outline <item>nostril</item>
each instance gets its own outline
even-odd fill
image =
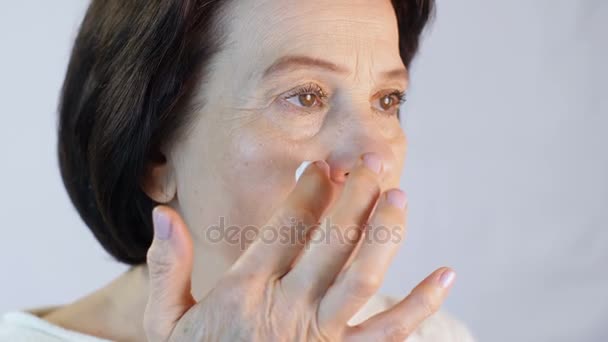
[[[331,173],[331,178],[334,182],[338,183],[342,183],[346,181],[346,179],[349,174],[349,172],[345,172],[342,168],[342,170],[337,169],[333,169]]]

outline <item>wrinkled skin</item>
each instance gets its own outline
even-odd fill
[[[397,22],[390,1],[364,0],[308,1],[282,0],[235,0],[225,10],[224,30],[229,33],[226,47],[214,59],[193,103],[202,103],[185,135],[163,147],[164,160],[150,164],[144,191],[156,201],[165,204],[154,211],[156,236],[148,254],[150,292],[144,320],[145,332],[151,341],[246,341],[403,340],[426,317],[436,311],[450,289],[453,273],[448,268],[437,269],[396,306],[353,327],[346,323],[378,289],[389,264],[405,236],[406,207],[404,194],[398,188],[408,142],[399,122],[397,92],[405,92],[408,85],[407,73],[399,54]],[[318,221],[325,223],[307,232],[327,232],[330,223],[338,227],[338,235],[350,227],[390,227],[401,237],[392,242],[361,241],[358,251],[355,243],[318,243],[304,249],[301,244],[284,244],[242,239],[243,244],[209,240],[208,230],[224,218],[234,227],[290,226],[294,219],[313,225]],[[341,71],[334,71],[308,65],[294,65],[263,75],[277,60],[287,56],[302,55],[335,63]],[[308,167],[295,189],[293,172],[303,160],[322,161]],[[394,77],[384,77],[387,70],[403,70]],[[381,166],[377,173],[361,160]]]
[[[427,317],[436,311],[448,292],[451,282],[446,282],[450,269],[439,269],[428,277],[399,303],[355,326],[348,325],[349,320],[377,290],[388,265],[403,240],[407,202],[404,193],[396,188],[381,194],[378,180],[383,166],[378,154],[370,153],[363,156],[361,163],[352,170],[339,197],[333,205],[331,200],[334,187],[329,175],[329,166],[321,160],[308,167],[294,190],[261,231],[258,237],[204,298],[197,303],[191,294],[190,275],[192,268],[192,241],[184,223],[176,212],[168,207],[160,206],[155,209],[155,238],[148,254],[148,265],[150,272],[150,291],[144,319],[146,333],[150,341],[336,341],[403,340]],[[293,226],[293,222],[301,222],[309,239],[294,243],[269,243],[261,237],[267,232]],[[357,227],[362,234],[358,238],[325,240],[316,238],[320,234],[333,237],[341,234],[346,227]],[[388,241],[372,238],[374,230],[390,227],[395,235]],[[359,249],[350,260],[359,240]],[[334,225],[338,230],[329,230]]]

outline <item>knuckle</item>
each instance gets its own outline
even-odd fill
[[[166,255],[160,249],[153,245],[150,248],[147,253],[146,259],[148,266],[151,278],[153,278],[165,275],[170,271],[172,267],[172,263]]]
[[[312,223],[316,223],[318,220],[318,214],[314,212],[311,208],[307,207],[296,207],[298,208],[294,210],[293,216],[296,221],[297,222]]]
[[[363,275],[356,275],[347,277],[346,282],[348,293],[353,296],[360,297],[368,297],[373,295],[379,287],[381,282],[380,278],[375,276]]]
[[[423,293],[415,297],[418,299],[416,301],[418,306],[423,310],[425,317],[431,316],[434,313],[439,309],[440,304],[439,302],[434,296],[427,294]]]
[[[278,216],[275,222],[277,230],[286,227],[292,228],[300,223],[309,224],[315,223],[318,219],[317,215],[309,208],[304,206],[292,206],[282,211]]]
[[[325,327],[320,324],[316,319],[313,319],[312,322],[311,326],[308,328],[312,330],[306,335],[313,337],[312,339],[315,341],[321,342],[325,342],[336,341],[336,339],[332,338],[332,334],[330,334],[328,330],[327,332],[328,327]]]

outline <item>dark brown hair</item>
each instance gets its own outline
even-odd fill
[[[225,33],[220,30],[220,11],[228,0],[167,0],[159,1],[137,0],[93,0],[87,11],[75,41],[61,95],[59,108],[58,147],[59,163],[64,184],[78,213],[107,252],[119,261],[130,264],[144,263],[152,237],[151,211],[155,204],[139,187],[146,161],[156,157],[155,152],[160,144],[173,138],[186,123],[190,112],[187,108],[193,89],[205,79],[205,70],[212,56],[221,50]],[[401,59],[408,67],[418,48],[420,35],[433,10],[434,0],[392,0],[399,26]]]

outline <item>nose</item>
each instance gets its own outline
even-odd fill
[[[366,153],[374,153],[379,156],[383,163],[380,179],[381,183],[395,176],[395,172],[398,172],[398,159],[395,155],[390,141],[385,137],[368,125],[357,125],[357,127],[350,130],[338,138],[338,142],[334,144],[329,156],[326,160],[330,167],[332,179],[336,182],[341,183],[345,182],[350,172],[357,164],[362,155]]]

